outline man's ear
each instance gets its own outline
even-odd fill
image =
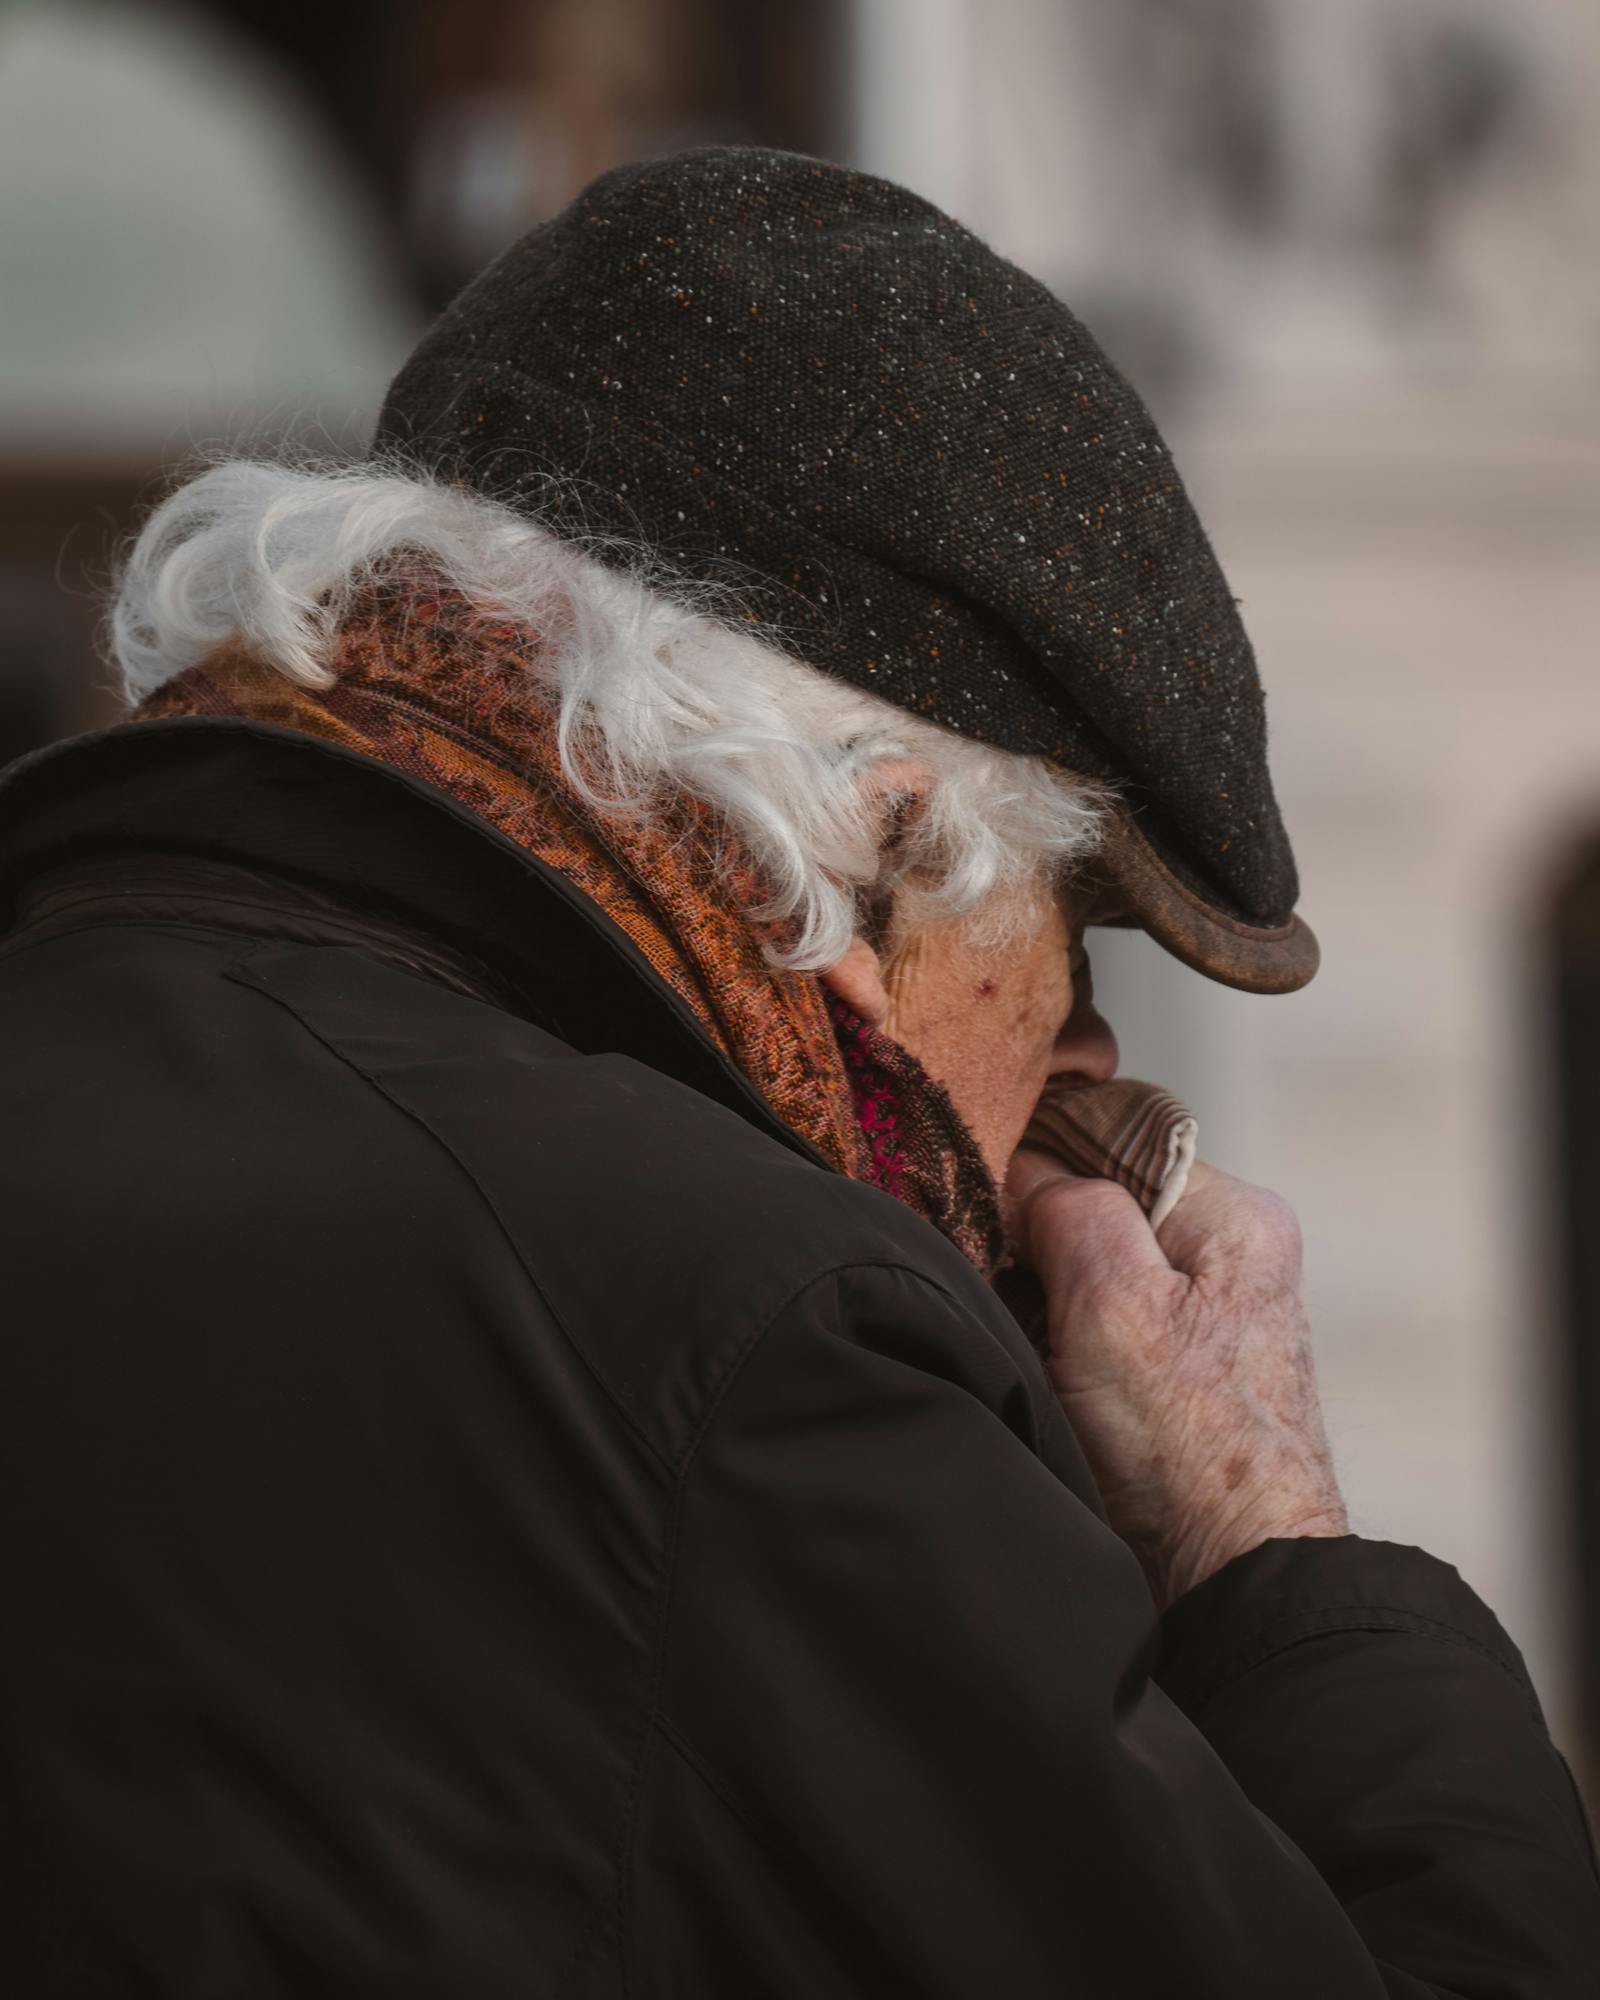
[[[928,765],[913,757],[905,756],[873,765],[858,781],[858,795],[871,820],[879,855],[886,858],[900,848],[925,807],[934,780]]]
[[[877,1027],[887,1015],[889,1004],[880,956],[864,936],[856,935],[841,958],[819,972],[818,976],[823,985],[863,1020]]]
[[[873,766],[860,780],[862,802],[871,815],[879,856],[886,858],[899,847],[925,802],[933,777],[919,760],[906,757]],[[818,974],[823,984],[861,1018],[876,1027],[885,1018],[889,1005],[880,939],[858,932],[841,958]]]

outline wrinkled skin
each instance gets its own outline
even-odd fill
[[[1155,1233],[1132,1196],[1112,1183],[1069,1175],[1043,1154],[1022,1153],[1012,1169],[1013,1222],[1020,1256],[1041,1278],[1047,1301],[1047,1372],[1096,1475],[1111,1521],[1137,1554],[1159,1605],[1167,1604],[1232,1559],[1270,1537],[1344,1535],[1349,1529],[1321,1413],[1300,1278],[1300,1234],[1294,1214],[1278,1196],[1197,1162],[1181,1200]]]
[[[947,922],[881,958],[863,936],[822,979],[901,1043],[947,1088],[1005,1189],[1008,1226],[1019,1262],[1037,1275],[1046,1293],[1047,1371],[1098,1481],[1111,1522],[1137,1555],[1158,1604],[1165,1605],[1248,1549],[1269,1538],[1349,1533],[1320,1407],[1302,1291],[1299,1225],[1282,1199],[1198,1161],[1174,1211],[1154,1233],[1133,1197],[1112,1183],[1073,1175],[1050,1156],[1016,1149],[1041,1088],[1056,1075],[1105,1080],[1117,1071],[1116,1038],[1095,1007],[1083,932],[1084,902],[1070,891],[1041,897],[1015,943],[999,952],[972,944],[969,926]]]
[[[880,959],[862,937],[824,979],[860,1013],[914,1053],[928,1073],[945,1086],[1001,1183],[1045,1082],[1069,1074],[1102,1081],[1116,1074],[1119,1050],[1110,1027],[1094,1007],[1092,977],[1083,943],[1082,900],[1072,892],[1020,891],[1007,899],[1021,926],[1016,942],[1000,951],[975,941],[971,925],[952,919],[918,931],[909,943]]]

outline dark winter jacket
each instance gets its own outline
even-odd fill
[[[1600,1990],[1600,1882],[1582,1810],[1512,1643],[1454,1569],[1413,1548],[1352,1538],[1264,1543],[1158,1615],[1025,1337],[973,1269],[917,1215],[829,1168],[778,1124],[613,927],[564,882],[453,801],[366,759],[260,724],[184,720],[103,732],[25,759],[0,784],[0,1588],[0,1989],[17,2000],[877,2000],[1366,1999],[1370,1995],[1589,2000]]]

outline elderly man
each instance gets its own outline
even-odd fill
[[[1048,292],[905,190],[796,155],[709,148],[607,174],[469,287],[400,372],[368,463],[335,469],[221,462],[169,497],[130,552],[110,621],[131,720],[23,759],[0,785],[0,1084],[5,1160],[3,1976],[18,2000],[884,1996],[1579,1997],[1600,1977],[1600,1883],[1583,1811],[1511,1640],[1448,1564],[1350,1533],[1316,1403],[1292,1218],[1277,1199],[1205,1166],[1168,1181],[1181,1121],[1157,1091],[1120,1082],[1082,944],[1093,923],[1139,923],[1200,974],[1268,994],[1303,985],[1317,961],[1266,771],[1260,685],[1228,590],[1146,411]],[[1036,1345],[993,1282],[1015,1260],[1043,1289]]]

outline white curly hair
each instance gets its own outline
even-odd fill
[[[396,462],[295,463],[226,457],[186,480],[153,511],[124,555],[106,613],[106,646],[131,705],[235,635],[290,679],[313,688],[331,685],[330,644],[359,590],[378,575],[444,579],[484,612],[540,635],[528,665],[556,718],[563,769],[573,787],[596,812],[649,815],[672,790],[688,793],[719,815],[766,884],[769,899],[749,914],[786,938],[769,956],[792,971],[819,971],[841,958],[868,909],[899,893],[894,935],[905,942],[904,908],[915,906],[916,924],[969,915],[997,946],[1030,906],[1025,890],[1057,884],[1099,844],[1109,790],[1030,756],[998,751],[915,717],[787,654],[733,590],[660,575],[644,547],[581,540]],[[917,766],[918,805],[901,840],[884,849],[883,790],[902,787],[907,766]]]

